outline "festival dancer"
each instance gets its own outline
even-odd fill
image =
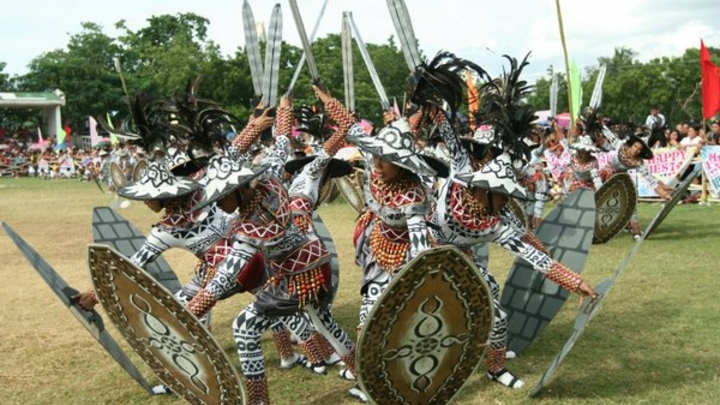
[[[254,170],[241,166],[227,157],[219,156],[211,161],[208,175],[207,193],[203,204],[215,202],[226,212],[240,211],[232,249],[214,277],[187,306],[198,317],[210,310],[225,292],[236,288],[244,273],[248,271],[248,264],[256,252],[263,251],[269,263],[269,280],[257,294],[255,300],[242,310],[234,323],[233,328],[248,396],[248,403],[270,405],[270,400],[260,339],[261,334],[278,317],[304,342],[310,338],[308,329],[296,330],[291,318],[300,312],[308,316],[314,325],[334,346],[349,369],[354,370],[354,349],[348,336],[334,321],[323,304],[330,287],[330,267],[328,250],[314,234],[301,231],[294,222],[288,194],[277,177],[263,174],[268,167],[258,168]],[[282,120],[293,118],[289,110],[283,114],[282,103],[276,118],[281,122],[277,127],[283,127]]]
[[[198,259],[194,277],[176,293],[175,297],[183,304],[187,304],[214,275],[217,268],[230,250],[233,241],[229,236],[236,220],[235,216],[226,214],[214,203],[201,210],[194,209],[203,198],[204,165],[208,161],[201,158],[216,140],[222,140],[225,131],[212,131],[202,127],[204,123],[214,126],[228,119],[226,113],[216,109],[214,115],[205,115],[201,121],[196,114],[204,106],[173,99],[168,102],[180,112],[175,117],[186,129],[184,134],[177,125],[161,125],[162,119],[151,119],[139,114],[144,106],[136,105],[134,119],[140,131],[138,140],[147,148],[162,148],[161,144],[165,142],[158,133],[176,129],[175,133],[181,136],[186,135],[196,155],[191,159],[183,150],[175,147],[167,148],[169,155],[161,156],[153,162],[138,180],[118,190],[118,194],[129,199],[144,201],[147,207],[157,213],[163,212],[163,218],[154,225],[141,248],[129,260],[142,268],[157,259],[163,252],[172,248],[179,248],[191,251]],[[280,323],[273,325],[273,338],[281,358],[280,368],[288,369],[298,364],[304,364],[307,358],[294,352],[288,330]],[[253,121],[249,127],[262,131],[270,127],[274,119],[266,112]],[[262,278],[264,273],[264,259],[259,253],[252,260],[253,277]],[[77,297],[82,308],[91,308],[98,302],[91,290]],[[254,136],[254,132],[244,131],[239,138],[247,140],[239,148],[240,153],[245,152],[244,145],[251,144],[247,139]],[[199,320],[210,330],[210,313]],[[166,386],[158,386],[153,389],[158,393],[168,393]],[[246,291],[238,289],[227,293],[222,300],[236,293]]]
[[[567,175],[569,182],[569,192],[579,189],[587,189],[595,191],[601,187],[603,181],[600,176],[597,158],[592,154],[602,151],[596,145],[595,138],[602,135],[602,124],[599,120],[597,109],[591,109],[586,119],[582,121],[583,133],[574,138],[574,142],[569,145],[573,153]]]
[[[436,174],[429,161],[436,165],[443,165],[428,155],[421,155],[416,150],[416,144],[411,127],[406,118],[395,117],[393,111],[385,111],[385,120],[390,122],[374,136],[368,136],[362,126],[357,124],[349,129],[347,141],[357,146],[365,160],[365,180],[364,191],[367,208],[357,221],[353,239],[356,252],[356,262],[363,271],[358,331],[361,331],[371,310],[396,273],[402,269],[410,260],[429,247],[425,215],[429,207],[430,199],[429,191],[422,178],[433,178]],[[367,397],[357,385],[348,392],[362,402],[367,401]],[[356,380],[353,370],[346,369],[340,372],[341,377],[348,380]]]
[[[450,177],[439,191],[436,203],[428,216],[428,223],[434,242],[440,245],[454,245],[468,253],[474,245],[493,242],[530,262],[536,269],[561,286],[580,295],[594,297],[593,290],[581,277],[547,255],[539,241],[527,233],[521,232],[500,214],[508,198],[513,197],[523,200],[529,199],[527,191],[517,183],[515,167],[521,166],[526,156],[520,142],[535,115],[529,106],[520,105],[519,100],[526,94],[527,88],[524,82],[518,82],[521,69],[528,63],[524,59],[519,68],[513,59],[512,68],[505,78],[502,88],[488,79],[489,86],[495,86],[494,91],[489,93],[482,102],[488,109],[482,109],[486,122],[493,122],[494,135],[481,159],[473,159],[468,150],[462,147],[443,110],[430,107],[424,113],[433,124],[437,125],[453,158]],[[494,303],[494,321],[488,345],[486,360],[488,378],[510,388],[520,388],[525,384],[505,367],[507,332],[507,316],[500,303],[499,286],[485,265],[475,262],[490,287]],[[461,93],[463,84],[456,67],[458,62],[451,59],[448,68],[441,65],[433,69],[426,69],[427,85],[419,86],[412,99],[427,89],[432,93],[432,83],[442,77],[447,87]]]
[[[615,150],[605,166],[600,169],[600,176],[603,182],[607,181],[611,176],[617,173],[623,173],[634,169],[662,199],[671,199],[673,190],[664,183],[653,176],[644,162],[653,158],[653,152],[643,140],[634,134],[629,134],[624,142],[619,139],[611,130],[603,125],[602,134],[606,139],[609,147]],[[635,209],[629,222],[631,232],[635,240],[639,240],[642,236],[639,227],[637,209]]]

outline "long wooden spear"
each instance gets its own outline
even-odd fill
[[[573,105],[572,92],[569,61],[564,32],[561,8],[560,4],[560,0],[555,0],[557,12],[559,29],[561,41],[563,49],[565,66],[566,70],[567,85],[568,89],[568,109],[571,110]],[[572,121],[570,124],[573,125]]]

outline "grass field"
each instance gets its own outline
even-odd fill
[[[720,206],[679,205],[643,245],[593,321],[540,398],[530,399],[527,395],[570,334],[578,301],[574,296],[540,338],[522,356],[508,362],[508,367],[526,381],[526,388],[514,392],[489,382],[480,374],[473,377],[453,403],[458,404],[720,404],[720,357],[718,330],[720,325],[719,282]],[[49,404],[152,404],[165,405],[185,403],[175,396],[150,397],[107,354],[63,306],[6,235],[0,236],[0,297],[4,306],[0,314],[0,404],[44,405]],[[13,226],[76,290],[91,287],[86,262],[86,246],[91,240],[91,213],[94,206],[110,205],[111,194],[101,194],[95,185],[68,180],[52,181],[0,178],[0,220]],[[268,334],[263,342],[268,363],[271,395],[274,405],[328,404],[339,405],[356,403],[345,393],[350,383],[340,380],[333,368],[324,378],[303,370],[279,371],[277,354]],[[342,202],[320,208],[320,213],[334,237],[341,260],[341,287],[333,308],[336,316],[346,330],[353,330],[357,321],[359,270],[354,264],[351,243],[354,212]],[[625,232],[605,245],[593,246],[584,275],[593,284],[611,275],[635,241]],[[237,296],[219,304],[213,315],[213,332],[236,367],[237,357],[229,325],[251,297]],[[146,233],[158,217],[138,202],[119,212]],[[189,252],[174,250],[164,255],[183,281],[190,279],[195,260]],[[490,269],[502,284],[513,259],[508,253],[491,247]],[[158,382],[105,318],[111,332],[152,384]],[[661,206],[654,204],[640,205],[641,224],[647,224]]]

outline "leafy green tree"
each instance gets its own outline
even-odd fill
[[[32,60],[27,74],[18,79],[18,90],[30,92],[51,92],[58,88],[66,94],[66,105],[63,112],[66,121],[74,124],[76,131],[84,132],[87,115],[103,115],[110,110],[116,110],[122,105],[123,97],[119,78],[113,71],[113,57],[121,51],[114,39],[103,33],[101,27],[94,23],[81,23],[82,31],[71,36],[66,49],[57,49],[43,54]]]

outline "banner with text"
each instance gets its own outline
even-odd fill
[[[720,146],[704,146],[701,151],[702,162],[706,177],[709,185],[709,189],[715,198],[720,198]]]

